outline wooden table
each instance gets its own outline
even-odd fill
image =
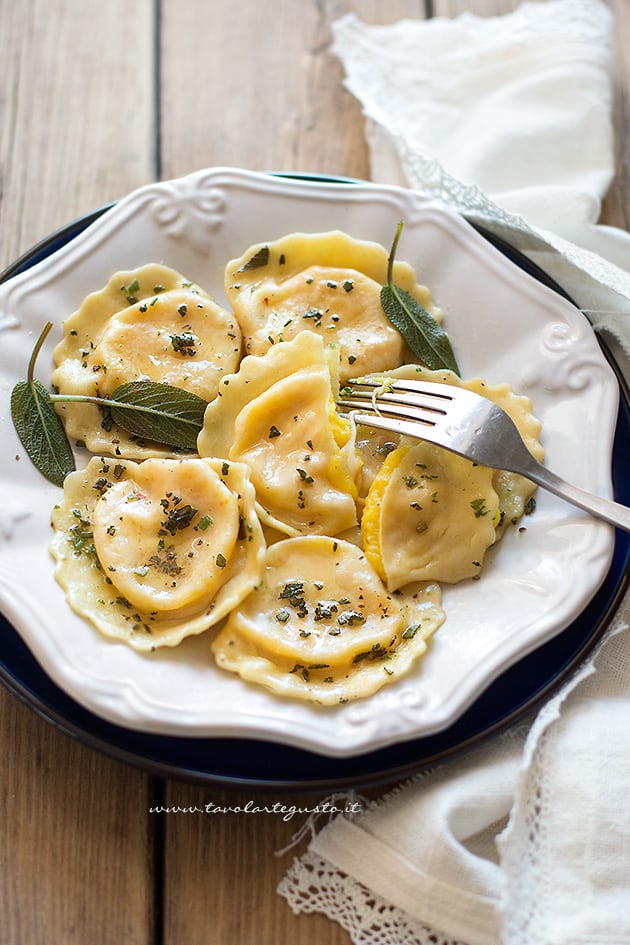
[[[302,171],[369,177],[360,106],[341,86],[341,67],[329,50],[330,22],[351,9],[369,23],[388,23],[405,16],[456,15],[466,10],[488,15],[514,10],[517,0],[335,0],[278,0],[271,4],[236,0],[0,0],[0,34],[4,51],[0,89],[0,270],[55,228],[152,180],[176,177],[205,166],[232,165],[258,170]],[[273,855],[288,842],[298,824],[273,815],[154,815],[148,809],[157,797],[169,806],[190,807],[217,804],[296,802],[296,797],[224,791],[158,778],[88,748],[54,728],[8,692],[0,690],[0,945],[261,945],[348,944],[348,934],[321,915],[294,916],[275,890],[292,857]],[[605,204],[604,221],[627,228],[630,224],[630,9],[626,0],[608,0],[616,15],[615,113],[618,173]]]

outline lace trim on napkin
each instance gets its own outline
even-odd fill
[[[296,858],[278,888],[278,892],[285,897],[294,913],[323,913],[347,931],[354,945],[466,945],[461,941],[450,938],[416,921],[325,861],[311,851],[307,851],[300,858]]]
[[[597,331],[607,331],[619,342],[623,350],[630,356],[630,272],[622,269],[600,256],[551,233],[531,227],[523,218],[500,207],[485,195],[477,186],[465,184],[450,175],[437,159],[425,156],[411,150],[403,139],[395,138],[395,145],[410,187],[458,212],[472,224],[480,225],[521,251],[563,287],[570,287],[571,295]]]

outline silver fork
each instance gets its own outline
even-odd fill
[[[431,382],[369,377],[344,382],[337,403],[343,411],[351,411],[357,423],[429,441],[446,448],[479,464],[520,474],[570,503],[630,533],[630,508],[590,493],[567,482],[535,460],[525,445],[515,424],[505,411],[485,397],[463,388]]]

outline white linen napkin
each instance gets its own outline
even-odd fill
[[[579,672],[531,720],[410,781],[352,818],[338,817],[314,836],[306,853],[295,860],[278,889],[295,911],[320,911],[344,925],[356,945],[620,945],[630,942],[630,802],[630,606],[626,598],[609,633]],[[524,4],[511,14],[483,19],[467,13],[453,20],[405,21],[388,26],[366,26],[352,14],[334,23],[334,50],[344,64],[347,86],[363,104],[374,180],[409,186],[447,204],[513,243],[556,279],[581,306],[598,332],[606,333],[627,367],[630,350],[630,234],[597,224],[602,198],[615,170],[611,118],[611,13],[600,0],[550,0]]]

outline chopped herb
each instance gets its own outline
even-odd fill
[[[379,643],[375,643],[370,650],[361,652],[354,656],[352,662],[355,664],[364,661],[373,661],[387,658],[389,654],[387,650]]]
[[[525,506],[524,511],[524,515],[531,515],[535,511],[536,507],[536,499],[532,496],[528,501]]]
[[[195,346],[197,343],[197,339],[190,333],[184,333],[180,335],[169,335],[172,346],[175,352],[180,354],[184,357],[194,357],[197,352]]]
[[[278,600],[287,600],[289,604],[297,611],[297,616],[304,617],[309,613],[304,598],[304,585],[302,581],[288,582],[278,596]]]
[[[194,529],[204,531],[213,525],[213,520],[211,516],[207,514],[200,518]]]
[[[470,505],[474,512],[475,516],[478,518],[487,515],[489,510],[485,507],[485,501],[483,497],[470,501]]]
[[[199,510],[188,504],[181,506],[177,506],[169,510],[167,516],[166,520],[161,523],[163,528],[167,530],[173,537],[177,531],[188,527]]]
[[[181,572],[182,568],[178,565],[176,552],[174,546],[170,545],[162,555],[156,553],[149,558],[149,564],[168,576],[176,576]]]
[[[320,601],[316,606],[314,612],[313,619],[317,622],[330,619],[339,609],[337,603],[333,601]]]
[[[227,561],[225,557],[222,553],[218,553],[216,557],[216,566],[222,569],[226,567]]]
[[[355,610],[346,610],[339,615],[337,619],[338,624],[342,626],[353,626],[357,623],[365,623],[365,616]]]
[[[274,425],[272,425],[269,430],[268,438],[273,438],[277,437],[281,435],[281,431]]]
[[[269,247],[265,245],[260,248],[242,267],[237,270],[238,274],[249,270],[263,267],[267,265],[269,261]]]

